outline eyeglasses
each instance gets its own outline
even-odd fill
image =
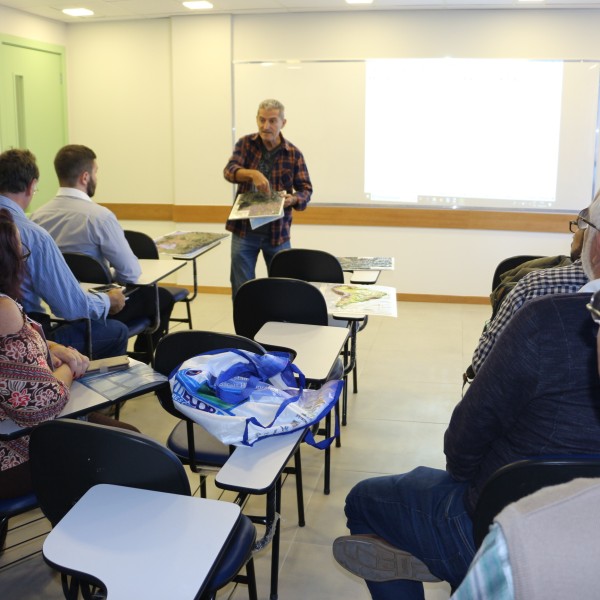
[[[595,323],[600,324],[600,291],[596,291],[592,296],[590,302],[586,306],[589,311],[590,311],[592,318]]]
[[[31,254],[31,250],[22,242],[21,243],[21,248],[25,250],[21,257],[23,261],[23,262],[27,262],[27,261]]]
[[[576,233],[577,229],[584,230],[588,228],[588,226],[600,232],[600,228],[594,225],[592,222],[579,215],[576,221],[569,221],[569,228],[572,233]]]

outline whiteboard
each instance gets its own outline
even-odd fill
[[[562,71],[562,85],[554,102],[558,107],[553,122],[547,127],[556,132],[559,167],[548,171],[555,197],[545,202],[532,202],[519,200],[518,195],[475,198],[455,192],[444,195],[442,186],[423,185],[424,189],[442,189],[442,193],[425,192],[410,199],[402,197],[402,184],[415,169],[402,156],[408,155],[417,143],[393,128],[395,110],[401,111],[403,106],[419,107],[418,94],[420,85],[413,84],[416,100],[408,104],[387,96],[370,103],[377,110],[381,104],[379,119],[366,118],[368,60],[279,61],[271,63],[239,62],[234,64],[234,121],[233,142],[243,135],[257,131],[255,117],[258,104],[266,98],[276,98],[285,105],[287,123],[282,133],[303,152],[314,188],[313,203],[370,206],[410,205],[416,207],[479,208],[483,209],[577,211],[589,203],[596,189],[596,169],[598,149],[598,92],[600,77],[599,63],[592,61],[527,61],[523,59],[513,63],[558,64]],[[444,141],[449,153],[456,151],[460,157],[460,141],[469,137],[460,133],[471,127],[479,133],[488,131],[488,149],[482,141],[480,153],[485,158],[490,155],[489,181],[497,180],[499,189],[506,189],[506,180],[516,176],[506,170],[497,148],[498,128],[494,131],[495,117],[502,108],[500,104],[489,111],[489,128],[480,116],[469,123],[469,110],[465,111],[458,128],[452,121],[452,112],[446,112],[443,121],[450,125]],[[365,142],[368,138],[368,148],[383,148],[380,180],[385,178],[391,192],[389,198],[372,198],[365,184]],[[506,124],[527,122],[521,113],[524,109],[534,111],[545,102],[543,94],[537,102],[507,102],[505,111],[516,111],[502,116]],[[422,102],[435,118],[436,106],[442,107],[462,92],[446,78],[434,102]],[[535,177],[524,188],[548,187],[548,182],[538,181],[546,172],[537,164]],[[506,137],[514,143],[514,152],[524,144],[522,126]],[[431,163],[421,169],[426,179],[434,178],[442,169]],[[365,132],[365,123],[377,123],[375,134],[381,142],[373,144],[373,131]],[[470,182],[468,167],[465,171],[465,189]],[[389,64],[407,62],[411,59],[396,59]],[[464,161],[473,161],[472,149]],[[416,127],[411,135],[419,136],[420,128]],[[533,159],[537,153],[533,150],[528,153]],[[417,59],[424,63],[435,59]],[[404,124],[412,118],[405,115]],[[405,95],[406,87],[398,86]],[[440,128],[440,141],[445,133]],[[521,93],[516,86],[514,95]]]

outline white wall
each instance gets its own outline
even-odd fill
[[[144,203],[207,204],[230,204],[233,189],[222,180],[222,169],[233,145],[233,100],[231,61],[392,57],[511,57],[600,59],[600,10],[439,11],[435,10],[340,14],[332,13],[226,16],[195,16],[120,23],[87,23],[68,25],[67,42],[70,140],[88,144],[99,153],[100,167],[99,201],[140,203],[140,226],[157,234],[179,229],[223,230],[219,225],[144,222]],[[395,255],[397,271],[382,275],[381,284],[395,285],[401,293],[487,296],[492,272],[498,261],[509,254],[567,254],[570,235],[426,229],[294,226],[293,243],[297,246],[323,248],[339,255]],[[228,242],[201,259],[202,285],[228,286]],[[16,32],[13,27],[12,35],[32,36],[31,31]]]
[[[65,46],[67,26],[66,24],[38,17],[9,8],[0,6],[0,33],[34,40],[47,43],[61,45]]]

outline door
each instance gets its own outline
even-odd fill
[[[63,71],[64,59],[62,48],[42,48],[40,44],[4,39],[0,41],[0,150],[12,148],[27,148],[35,154],[40,171],[38,191],[29,208],[30,212],[56,195],[58,184],[52,162],[58,149],[67,143],[66,100]]]

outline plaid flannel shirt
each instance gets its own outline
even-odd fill
[[[494,319],[488,324],[480,338],[479,342],[472,359],[472,367],[475,373],[478,372],[500,334],[504,329],[512,317],[527,301],[537,297],[554,294],[576,293],[589,281],[583,270],[581,260],[577,260],[571,265],[534,271],[530,273],[520,280],[503,301]]]
[[[305,210],[312,194],[312,186],[307,167],[302,154],[298,148],[281,136],[281,149],[277,154],[269,180],[273,189],[286,191],[296,196],[298,202],[293,205],[293,209],[301,211]],[[256,133],[242,137],[236,144],[233,153],[224,170],[224,176],[227,181],[235,183],[236,172],[241,168],[257,170],[264,147],[260,136]],[[277,246],[289,240],[292,219],[292,207],[286,207],[282,218],[268,224],[271,245]],[[243,238],[252,230],[248,219],[243,220],[228,220],[225,226],[227,230]],[[252,182],[239,182],[237,193],[243,193],[252,190]]]

